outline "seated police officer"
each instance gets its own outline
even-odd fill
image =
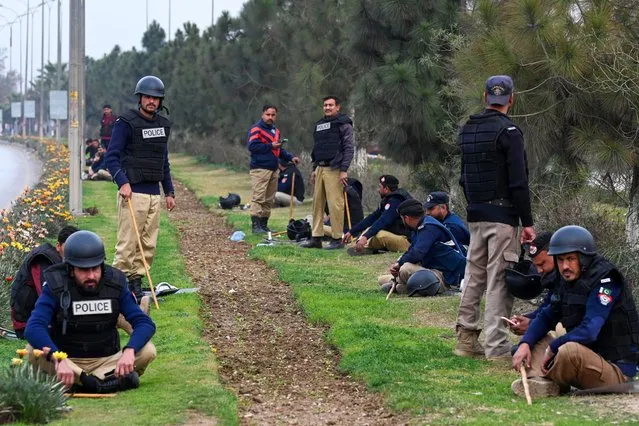
[[[26,326],[25,337],[34,349],[48,350],[48,357],[35,357],[31,351],[29,360],[48,373],[53,374],[68,387],[76,384],[81,392],[96,393],[109,393],[139,387],[139,377],[156,355],[156,350],[150,340],[155,331],[155,324],[139,307],[127,286],[126,278],[121,271],[104,264],[105,253],[103,242],[95,233],[88,231],[78,231],[68,238],[64,247],[64,263],[53,265],[44,272],[45,285]],[[129,340],[122,351],[116,324],[120,312],[134,328]],[[50,355],[55,351],[65,352],[69,358],[58,361]]]
[[[410,199],[401,203],[398,208],[398,212],[405,225],[410,229],[414,230],[410,247],[390,268],[390,274],[379,278],[382,290],[388,292],[391,287],[390,280],[394,277],[397,283],[395,289],[399,294],[428,295],[435,295],[444,291],[447,286],[458,286],[463,277],[466,264],[466,260],[450,231],[437,220],[430,216],[426,215],[422,203],[414,199]],[[433,274],[417,274],[417,271],[429,270]],[[433,275],[437,277],[437,282],[433,283],[431,279]]]
[[[354,248],[350,248],[346,251],[351,255],[372,254],[381,250],[397,252],[405,252],[409,246],[408,237],[411,231],[404,225],[397,211],[397,207],[404,201],[413,198],[406,190],[399,188],[399,180],[393,175],[382,175],[379,179],[378,192],[381,198],[380,206],[375,211],[359,222],[346,232],[343,238],[344,243],[349,243],[352,237],[363,233],[357,240]]]
[[[544,289],[548,290],[542,302],[536,310],[522,315],[514,315],[507,324],[511,331],[517,335],[523,335],[527,330],[530,323],[544,308],[550,304],[551,298],[559,279],[559,275],[556,271],[553,257],[548,254],[548,248],[553,232],[543,232],[537,236],[529,245],[528,250],[528,254],[539,276],[537,288],[530,288],[535,286],[528,280],[518,280],[512,281],[507,271],[506,280],[506,285],[513,296],[522,299],[531,299],[539,296]],[[527,288],[517,288],[522,284],[527,286]]]
[[[274,207],[289,207],[291,202],[291,194],[293,197],[293,201],[295,205],[300,205],[303,203],[305,191],[305,185],[303,177],[301,173],[294,162],[279,158],[279,173],[277,189],[274,200]]]
[[[548,254],[554,257],[561,279],[549,306],[545,307],[534,319],[523,337],[513,358],[513,366],[518,372],[522,362],[526,366],[532,395],[556,395],[572,386],[582,389],[589,389],[623,383],[636,375],[639,340],[639,319],[631,292],[622,275],[614,265],[596,253],[593,237],[587,229],[577,226],[565,226],[554,233],[550,241]],[[567,331],[565,335],[554,339],[548,334],[560,321]],[[524,395],[521,379],[513,382],[512,389],[518,395]]]
[[[467,247],[470,242],[470,233],[467,227],[459,216],[451,212],[449,206],[449,197],[447,193],[442,191],[436,191],[429,194],[424,205],[427,214],[437,219],[444,224],[445,227],[449,229],[459,244],[464,249],[463,253],[466,254],[466,250],[463,246]]]

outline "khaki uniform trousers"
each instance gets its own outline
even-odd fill
[[[485,354],[486,358],[502,356],[510,353],[511,345],[508,335],[508,329],[500,317],[511,317],[513,302],[513,297],[507,289],[505,283],[505,269],[518,261],[519,255],[518,231],[516,227],[500,223],[486,222],[470,222],[469,227],[471,236],[465,272],[465,285],[462,293],[456,326],[468,331],[480,331],[480,305],[483,294],[486,293],[486,299],[484,321],[485,343]]]
[[[617,366],[607,361],[599,355],[585,346],[575,342],[568,342],[559,347],[558,352],[554,358],[554,362],[546,377],[541,373],[541,369],[545,351],[554,338],[548,334],[531,349],[531,368],[526,370],[528,377],[545,377],[564,387],[573,386],[580,389],[587,389],[624,383],[628,379]]]
[[[106,374],[114,370],[118,361],[122,355],[121,351],[107,357],[95,358],[66,358],[71,369],[74,373],[76,384],[81,384],[80,377],[82,372],[88,375],[93,375],[102,381]],[[139,376],[143,375],[149,364],[156,358],[157,354],[155,346],[149,341],[139,352],[135,354],[134,370]],[[56,375],[54,363],[47,361],[45,357],[36,358],[32,352],[33,348],[27,344],[28,358],[29,362],[48,374],[52,375]]]
[[[277,207],[288,207],[290,206],[291,198],[290,194],[289,194],[279,191],[275,193],[274,202],[274,206]],[[293,197],[293,201],[294,205],[298,206],[303,204],[303,202],[298,200],[296,197]]]
[[[312,237],[320,237],[324,236],[324,228],[323,221],[325,204],[328,203],[331,226],[331,238],[336,239],[341,239],[343,234],[344,224],[344,187],[339,180],[340,170],[327,167],[318,166],[315,170],[316,174],[313,198],[313,211],[312,215],[313,219],[312,232]]]
[[[252,189],[252,195],[250,211],[251,216],[263,217],[267,218],[270,217],[271,210],[277,189],[277,185],[279,176],[279,169],[274,170],[262,169],[251,169],[250,174]]]
[[[366,247],[375,250],[381,249],[393,252],[406,252],[410,245],[407,237],[403,235],[398,235],[381,229],[377,234],[368,240]]]
[[[128,278],[135,277],[142,277],[146,274],[130,212],[126,201],[118,195],[118,228],[116,250],[113,263],[113,267],[121,270]],[[134,213],[146,261],[150,269],[152,264],[156,248],[160,221],[160,205],[162,196],[139,193],[133,192],[130,200]]]

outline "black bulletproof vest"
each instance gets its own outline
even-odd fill
[[[168,142],[171,124],[168,119],[156,113],[154,120],[149,120],[142,116],[140,112],[132,109],[118,117],[131,126],[132,134],[131,142],[126,145],[123,153],[122,166],[126,171],[128,179],[131,183],[150,182],[161,182],[164,177],[164,155]]]
[[[103,276],[99,284],[99,292],[95,295],[87,295],[80,292],[78,287],[67,273],[67,264],[58,264],[47,269],[44,274],[47,284],[61,302],[51,329],[51,337],[59,348],[71,357],[89,358],[110,356],[120,351],[120,340],[116,327],[118,316],[120,312],[119,298],[124,288],[122,284],[125,280],[121,272],[104,264]],[[99,313],[109,303],[111,312]]]
[[[588,297],[592,291],[597,291],[599,287],[606,286],[600,282],[604,277],[611,277],[616,283],[622,283],[622,291],[620,297],[613,301],[613,307],[609,317],[602,327],[596,341],[586,346],[610,361],[627,360],[635,363],[635,352],[639,346],[639,319],[632,295],[622,275],[613,264],[597,254],[587,270],[582,272],[582,276],[575,282],[568,283],[562,280],[559,289],[559,294],[561,314],[561,322],[568,332],[580,324],[585,314]],[[634,346],[634,351],[630,348]]]
[[[392,198],[398,198],[401,202],[413,198],[408,192],[401,188],[394,191],[386,196],[381,200],[380,207],[383,213],[385,206],[390,200]],[[386,230],[394,234],[399,235],[403,235],[409,237],[411,236],[412,232],[409,228],[406,227],[399,216],[397,218]]]
[[[497,139],[504,130],[510,127],[517,127],[505,115],[498,112],[489,111],[482,114],[472,115],[460,131],[458,141],[462,154],[462,171],[464,179],[464,191],[470,203],[482,203],[503,198],[507,199],[509,195],[507,167],[505,153],[498,149]]]
[[[312,154],[313,162],[327,161],[329,162],[335,158],[341,148],[341,139],[339,129],[343,124],[352,124],[352,120],[344,114],[339,114],[331,118],[324,117],[316,123],[316,128],[313,135],[314,139],[314,144]]]
[[[25,323],[28,319],[39,295],[31,276],[31,267],[35,260],[41,260],[51,265],[62,262],[62,260],[55,248],[50,243],[44,243],[33,250],[28,254],[14,278],[11,288],[11,303],[12,317],[15,329],[16,322]]]

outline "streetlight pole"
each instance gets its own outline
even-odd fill
[[[57,16],[58,20],[57,35],[57,54],[56,77],[56,86],[57,90],[62,90],[61,67],[61,57],[62,47],[61,26],[62,28],[61,19],[61,0],[57,0]],[[56,118],[56,142],[60,144],[60,120]]]
[[[27,20],[26,33],[26,42],[25,49],[26,47],[25,60],[24,90],[23,97],[22,115],[23,121],[22,136],[26,138],[27,130],[27,120],[25,116],[25,112],[28,80],[28,71],[29,39],[29,0],[27,0],[27,12],[26,16]]]
[[[44,30],[44,7],[45,3],[42,0],[41,7],[41,16],[42,14],[41,23],[41,65],[40,88],[40,97],[39,120],[39,137],[42,142],[44,135],[44,94],[45,90],[44,83],[44,41],[45,37]]]
[[[84,34],[84,8],[85,0],[70,0],[70,33],[69,66],[69,133],[70,163],[69,186],[69,209],[72,215],[82,215],[82,211],[81,148],[82,130],[81,125],[83,121],[81,115],[84,102],[83,82],[84,76],[84,44],[81,39]]]

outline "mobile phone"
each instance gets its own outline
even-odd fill
[[[517,326],[517,323],[516,323],[508,318],[501,316],[500,318],[505,321],[509,324],[513,326]]]
[[[286,139],[281,139],[280,142],[280,144],[284,144],[284,143],[288,142],[288,139],[284,138]]]

